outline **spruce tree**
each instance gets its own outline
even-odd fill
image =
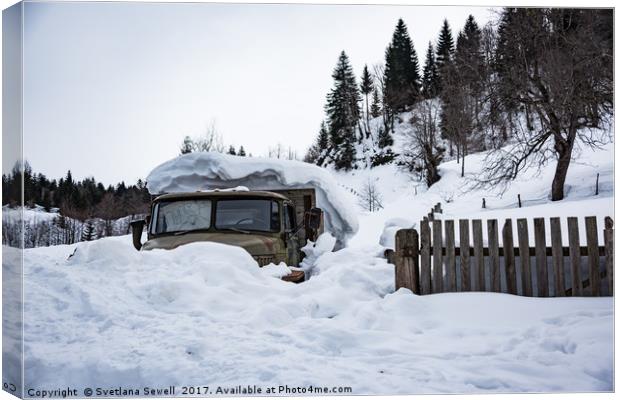
[[[391,43],[388,46],[385,53],[385,89],[386,105],[394,111],[398,112],[403,111],[408,106],[413,105],[420,95],[420,86],[419,65],[417,55],[403,19],[399,19],[394,32]]]
[[[237,155],[236,151],[233,145],[230,145],[227,154],[232,155]]]
[[[244,157],[246,156],[246,153],[244,147],[241,145],[239,148],[239,150],[237,154],[238,155]]]
[[[439,90],[443,88],[442,80],[448,66],[452,62],[454,51],[454,43],[451,30],[446,18],[444,20],[437,44],[437,51],[436,62],[439,79]]]
[[[334,82],[334,86],[327,97],[326,112],[329,125],[329,139],[333,152],[331,159],[336,169],[343,169],[348,170],[354,167],[355,155],[356,127],[359,119],[360,113],[359,105],[360,97],[355,78],[346,53],[342,50],[337,64],[332,75]]]
[[[422,94],[425,99],[429,99],[437,96],[439,91],[438,84],[438,73],[436,64],[435,59],[434,49],[432,44],[429,40],[429,43],[426,55],[426,59],[423,71],[422,86]]]
[[[379,117],[381,114],[381,104],[378,91],[376,88],[373,91],[373,98],[370,112],[372,117],[375,118]]]
[[[95,239],[94,225],[93,225],[92,221],[88,220],[85,224],[83,228],[81,237],[81,241],[91,241]]]
[[[193,140],[188,136],[185,136],[183,143],[180,148],[180,153],[183,154],[187,154],[193,152],[194,146]]]
[[[471,14],[467,20],[462,32],[458,35],[455,57],[456,66],[459,73],[459,77],[463,85],[467,85],[472,89],[475,94],[479,93],[481,85],[483,62],[484,62],[481,47],[481,31]]]
[[[361,93],[365,96],[366,114],[366,137],[370,136],[370,131],[369,124],[370,114],[369,95],[373,92],[374,86],[373,78],[369,72],[366,64],[363,70],[361,83],[360,88]]]

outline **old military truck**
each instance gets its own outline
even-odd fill
[[[172,249],[185,244],[203,241],[215,242],[242,247],[249,252],[261,267],[268,264],[284,262],[290,266],[297,266],[303,257],[301,250],[307,239],[315,240],[322,228],[322,211],[315,207],[316,201],[314,189],[293,189],[277,192],[272,191],[222,190],[206,191],[164,194],[154,198],[151,207],[151,213],[146,219],[132,222],[133,243],[137,250]],[[282,279],[299,283],[305,279],[304,272],[295,270]],[[141,239],[145,224],[147,228],[147,241],[142,245]]]

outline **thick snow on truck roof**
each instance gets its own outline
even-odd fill
[[[252,157],[241,157],[212,152],[196,152],[176,157],[154,168],[147,178],[147,188],[151,194],[190,192],[244,186],[251,190],[278,190],[311,188],[315,189],[317,206],[324,211],[325,230],[333,234],[338,241],[338,247],[342,247],[357,232],[358,224],[355,206],[346,192],[336,182],[330,172],[320,167],[299,161],[281,160]]]

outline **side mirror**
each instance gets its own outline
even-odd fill
[[[135,220],[129,223],[132,229],[132,234],[133,244],[136,249],[139,250],[141,249],[142,245],[141,241],[142,235],[143,230],[146,222],[145,220]]]
[[[313,208],[307,212],[306,211],[305,217],[305,221],[304,221],[306,228],[317,232],[321,225],[323,211],[319,208]]]

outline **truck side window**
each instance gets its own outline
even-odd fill
[[[290,232],[291,231],[295,231],[296,229],[296,220],[295,211],[293,206],[289,204],[286,204],[284,210],[285,230]]]

